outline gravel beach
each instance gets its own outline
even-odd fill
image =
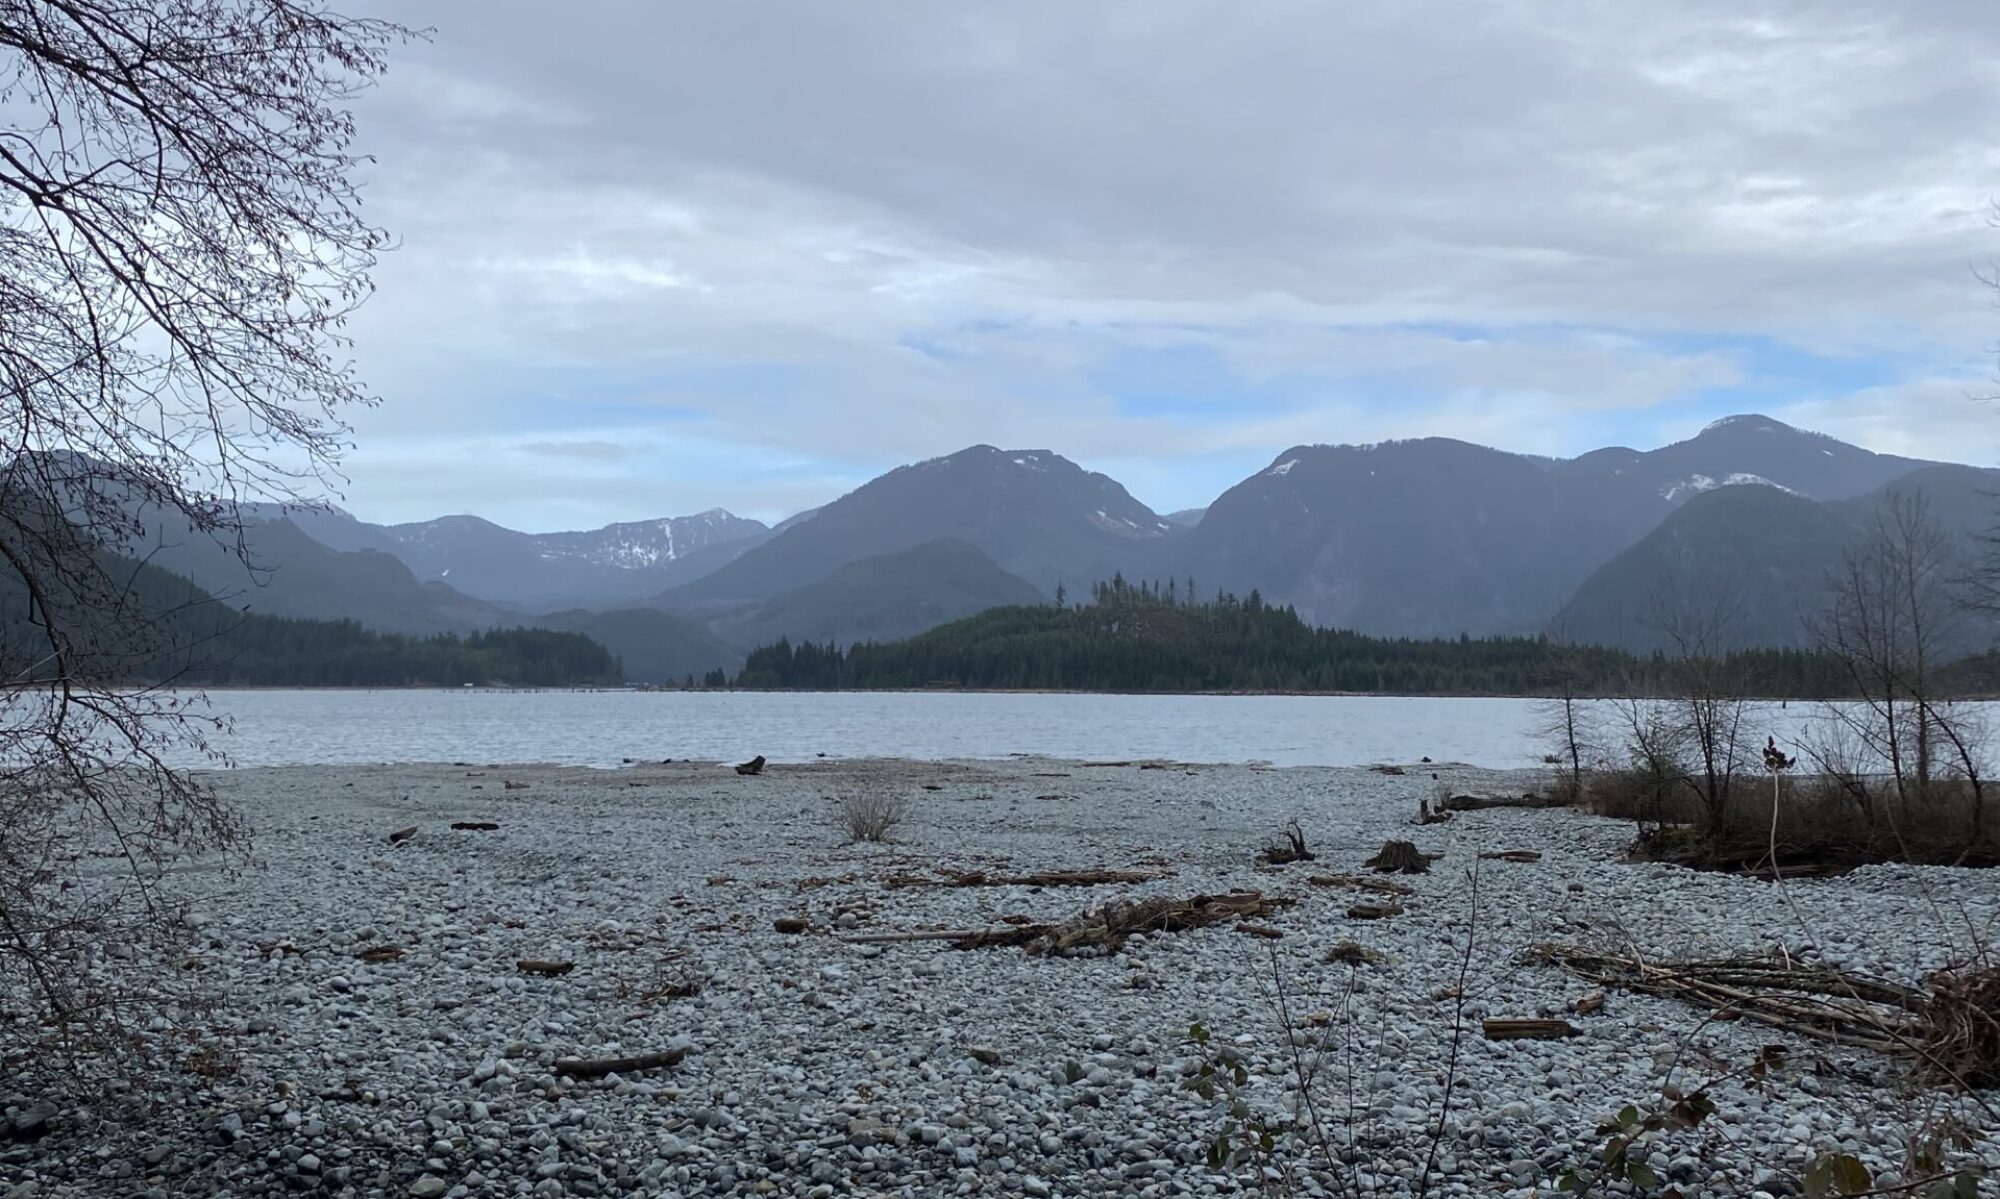
[[[1655,1100],[1671,1069],[1685,1088],[1737,1070],[1772,1043],[1789,1049],[1768,1079],[1715,1086],[1716,1118],[1658,1151],[1651,1165],[1688,1195],[1780,1195],[1809,1153],[1843,1148],[1884,1170],[1903,1166],[1903,1138],[1945,1101],[1908,1084],[1904,1065],[1614,990],[1598,1013],[1571,1014],[1590,986],[1522,954],[1547,941],[1687,958],[1788,948],[1908,982],[1950,962],[2000,915],[2000,882],[1989,872],[1883,866],[1788,886],[1796,916],[1767,882],[1616,862],[1630,826],[1566,812],[1487,809],[1421,828],[1412,820],[1436,770],[1454,791],[1520,793],[1532,776],[1418,764],[1399,776],[1364,770],[1022,760],[1003,762],[826,761],[742,777],[718,764],[644,765],[618,770],[453,765],[249,769],[216,776],[255,830],[251,863],[177,875],[197,925],[188,967],[223,999],[214,1016],[232,1060],[210,1073],[165,1079],[169,1104],[141,1113],[115,1090],[86,1099],[29,1072],[0,1083],[0,1197],[729,1195],[1181,1195],[1259,1190],[1257,1163],[1207,1164],[1226,1113],[1185,1085],[1206,1055],[1240,1061],[1248,1110],[1274,1123],[1298,1120],[1295,1049],[1319,1064],[1319,1111],[1354,1164],[1289,1178],[1295,1193],[1415,1194],[1443,1106],[1456,1022],[1463,1029],[1430,1194],[1537,1195],[1601,1141],[1595,1127],[1624,1104]],[[1064,958],[930,941],[859,945],[852,936],[1062,920],[1111,900],[1235,891],[1296,899],[1241,930],[1233,923],[1134,938],[1120,954]],[[1350,917],[1363,892],[1308,880],[1355,871],[1390,837],[1441,855],[1387,919]],[[888,885],[945,869],[1019,873],[1088,868],[1151,871],[1156,881],[1085,887]],[[849,844],[835,821],[839,795],[906,796],[910,813],[888,844]],[[594,1080],[557,1078],[557,1059],[619,1057],[685,1048],[676,1065]],[[1580,1035],[1549,1041],[1486,1041],[1483,1017],[1571,1018]],[[1296,818],[1318,860],[1269,868],[1257,852]],[[1350,939],[1380,957],[1359,966],[1327,961],[1329,949]],[[1478,860],[1500,850],[1539,851],[1538,862]],[[563,973],[524,973],[522,961],[574,964]],[[1197,1022],[1215,1038],[1201,1050],[1187,1036]]]

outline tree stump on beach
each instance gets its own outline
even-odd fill
[[[749,761],[737,765],[733,768],[739,775],[748,776],[753,776],[761,774],[766,764],[766,758],[760,754]]]
[[[1412,842],[1395,840],[1386,841],[1376,856],[1363,864],[1367,867],[1385,873],[1413,874],[1427,872],[1429,868],[1429,860]]]

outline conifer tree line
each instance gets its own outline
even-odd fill
[[[930,688],[1187,692],[1345,692],[1426,695],[1535,695],[1569,684],[1599,694],[1651,694],[1670,684],[1671,665],[1664,655],[1639,656],[1610,648],[1560,645],[1541,637],[1382,638],[1306,625],[1291,606],[1272,606],[1255,590],[1240,598],[1225,591],[1200,600],[1193,579],[1133,582],[1117,577],[1091,586],[1089,603],[1071,603],[1062,591],[1053,605],[995,608],[899,642],[853,645],[778,642],[750,652],[736,686],[781,689],[903,689]],[[1843,694],[1847,684],[1837,664],[1824,655],[1798,650],[1755,650],[1727,656],[1759,696],[1825,697]]]
[[[157,674],[175,681],[212,686],[380,687],[494,685],[522,687],[560,687],[614,685],[624,681],[620,664],[607,649],[583,635],[526,627],[418,637],[379,633],[351,621],[319,621],[253,617],[232,628],[209,653],[197,648],[178,660],[163,662]]]

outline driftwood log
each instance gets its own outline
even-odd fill
[[[942,929],[860,934],[839,938],[847,944],[885,944],[948,940],[960,949],[1019,946],[1031,954],[1066,955],[1085,950],[1119,951],[1130,936],[1153,932],[1174,932],[1226,922],[1245,923],[1297,902],[1284,897],[1266,897],[1257,892],[1239,892],[1222,895],[1198,895],[1187,899],[1157,898],[1109,904],[1059,924],[1023,921],[980,929]]]
[[[990,929],[950,929],[916,930],[848,935],[838,938],[843,944],[894,944],[933,941],[964,941],[987,936],[1013,932],[1014,928]],[[1049,925],[1022,926],[1046,930]]]
[[[556,1075],[576,1079],[591,1079],[604,1077],[611,1074],[626,1074],[668,1067],[679,1063],[689,1053],[685,1047],[669,1050],[620,1058],[592,1059],[560,1058],[551,1067]]]
[[[766,764],[766,758],[761,754],[746,762],[739,764],[734,767],[736,773],[743,776],[753,776],[761,774]]]
[[[1101,949],[1107,952],[1118,952],[1129,937],[1140,933],[1181,931],[1231,921],[1245,921],[1297,902],[1289,898],[1266,897],[1255,891],[1213,895],[1199,895],[1183,900],[1159,898],[1112,904],[1085,913],[1025,942],[1030,954],[1068,955],[1079,950]]]
[[[459,821],[451,823],[450,828],[456,831],[495,831],[500,827],[498,823],[483,821]]]
[[[1494,795],[1463,794],[1450,796],[1440,801],[1440,808],[1445,811],[1458,812],[1504,808],[1537,809],[1568,806],[1554,799],[1531,794],[1513,795]]]
[[[1350,919],[1383,919],[1403,914],[1404,910],[1401,906],[1394,903],[1358,903],[1349,908],[1347,914]]]
[[[1542,854],[1538,851],[1518,850],[1483,852],[1478,855],[1481,860],[1493,860],[1514,863],[1531,863],[1541,861]]]
[[[409,840],[417,834],[419,827],[413,825],[398,829],[390,833],[388,839],[392,843],[401,843]]]
[[[1342,887],[1395,896],[1406,896],[1414,893],[1414,888],[1388,880],[1352,875],[1312,875],[1307,880],[1310,885],[1326,887]]]
[[[1482,1021],[1482,1030],[1486,1040],[1499,1041],[1526,1039],[1559,1039],[1577,1035],[1578,1030],[1565,1020],[1525,1018],[1489,1018]]]
[[[1558,966],[1597,986],[1671,997],[1821,1041],[1899,1055],[1925,1047],[1942,1021],[1927,1017],[1927,994],[1895,983],[1785,958],[1745,958],[1660,962],[1579,947],[1541,946],[1534,951],[1535,960]],[[2000,1029],[2000,999],[1985,1018]]]
[[[545,977],[561,977],[575,970],[575,962],[538,960],[521,960],[517,962],[518,972]]]
[[[1376,856],[1363,864],[1367,867],[1385,873],[1414,874],[1428,872],[1430,860],[1412,842],[1395,840],[1385,842]]]
[[[1142,883],[1172,877],[1172,872],[1164,869],[1141,870],[1082,869],[1048,871],[1019,875],[981,871],[939,870],[939,879],[916,875],[897,875],[883,879],[883,885],[891,890],[918,887],[1076,887]]]

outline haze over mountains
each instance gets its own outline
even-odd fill
[[[397,526],[370,525],[339,511],[259,512],[250,547],[266,573],[254,587],[222,552],[163,540],[154,561],[257,610],[279,615],[343,616],[392,632],[431,632],[527,623],[586,632],[622,656],[634,681],[669,681],[737,665],[746,649],[781,637],[845,643],[896,638],[993,606],[1085,596],[1100,578],[1173,578],[1207,596],[1221,589],[1294,606],[1308,622],[1379,635],[1427,637],[1542,633],[1558,620],[1566,636],[1644,650],[1655,644],[1641,609],[1675,578],[1731,579],[1759,614],[1740,631],[1744,644],[1799,644],[1798,601],[1827,576],[1881,497],[1896,488],[1922,488],[1954,538],[1963,542],[1989,526],[1996,473],[1884,455],[1753,415],[1720,420],[1689,440],[1647,451],[1612,446],[1567,461],[1521,455],[1448,439],[1291,447],[1205,508],[1161,516],[1113,481],[1049,451],[977,447],[900,468],[774,528],[718,510],[574,533],[523,534],[468,515]]]

